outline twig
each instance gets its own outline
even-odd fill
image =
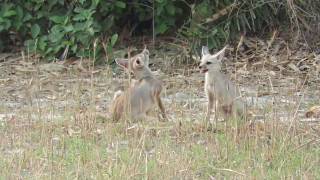
[[[293,152],[298,150],[305,146],[310,144],[314,142],[320,142],[320,139],[313,139],[297,147],[290,152],[293,153]]]
[[[239,4],[236,3],[232,3],[232,4],[219,11],[213,15],[212,16],[211,18],[207,18],[205,22],[206,23],[210,23],[215,21],[226,15],[231,11],[233,11],[231,10]]]
[[[245,176],[247,175],[241,172],[236,171],[231,169],[223,168],[218,168],[210,166],[210,168],[215,169],[213,170],[224,171],[230,172],[240,175]]]
[[[153,37],[152,35],[153,39],[153,48],[155,48],[155,0],[153,0],[153,5],[152,9],[153,13],[152,16],[153,14],[152,21],[152,29]]]

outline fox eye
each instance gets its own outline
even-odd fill
[[[205,63],[208,65],[212,64],[212,62],[209,62],[209,61]]]

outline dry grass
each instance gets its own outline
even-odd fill
[[[167,89],[163,94],[170,120],[169,122],[148,121],[112,123],[110,119],[104,117],[112,97],[114,82],[109,68],[99,66],[94,75],[81,66],[75,65],[66,69],[56,64],[51,65],[33,64],[31,60],[16,61],[1,64],[1,101],[0,112],[1,116],[0,127],[0,179],[150,179],[281,179],[318,179],[320,175],[320,121],[304,122],[303,113],[306,108],[318,103],[319,95],[314,95],[319,89],[313,89],[314,85],[304,83],[304,78],[289,76],[271,76],[267,73],[251,71],[250,84],[247,78],[238,71],[237,79],[246,95],[253,103],[252,107],[261,115],[260,120],[249,122],[233,120],[218,123],[216,127],[207,127],[204,121],[205,100],[201,81],[203,77],[192,69],[178,69],[172,74],[158,72],[158,76],[164,79]],[[266,95],[258,97],[258,92]],[[46,71],[46,66],[50,66],[50,70]],[[251,90],[257,93],[250,95]]]

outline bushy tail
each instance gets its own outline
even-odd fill
[[[112,105],[110,109],[110,113],[112,117],[111,117],[114,122],[117,122],[121,117],[124,110],[124,92],[120,90],[119,90],[115,92],[113,99]]]

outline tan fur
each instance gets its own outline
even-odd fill
[[[199,66],[201,72],[205,74],[205,86],[204,88],[208,99],[208,103],[206,115],[206,120],[210,120],[210,116],[213,108],[217,105],[216,109],[224,115],[224,118],[236,117],[237,116],[243,117],[246,113],[246,109],[245,105],[241,99],[241,96],[239,91],[235,84],[232,82],[230,80],[225,74],[221,72],[221,61],[223,58],[226,47],[221,50],[217,53],[212,55],[209,52],[207,47],[202,47],[202,55],[201,62]]]
[[[135,80],[132,82],[127,90],[121,93],[118,93],[115,97],[111,108],[112,120],[117,121],[121,118],[126,114],[130,118],[135,119],[146,118],[146,115],[153,107],[156,103],[159,108],[163,117],[166,118],[165,110],[161,100],[160,96],[162,89],[162,82],[155,78],[148,66],[149,60],[149,53],[147,49],[144,49],[143,52],[129,59],[116,59],[117,64],[125,68],[126,69],[131,70],[134,76]]]

